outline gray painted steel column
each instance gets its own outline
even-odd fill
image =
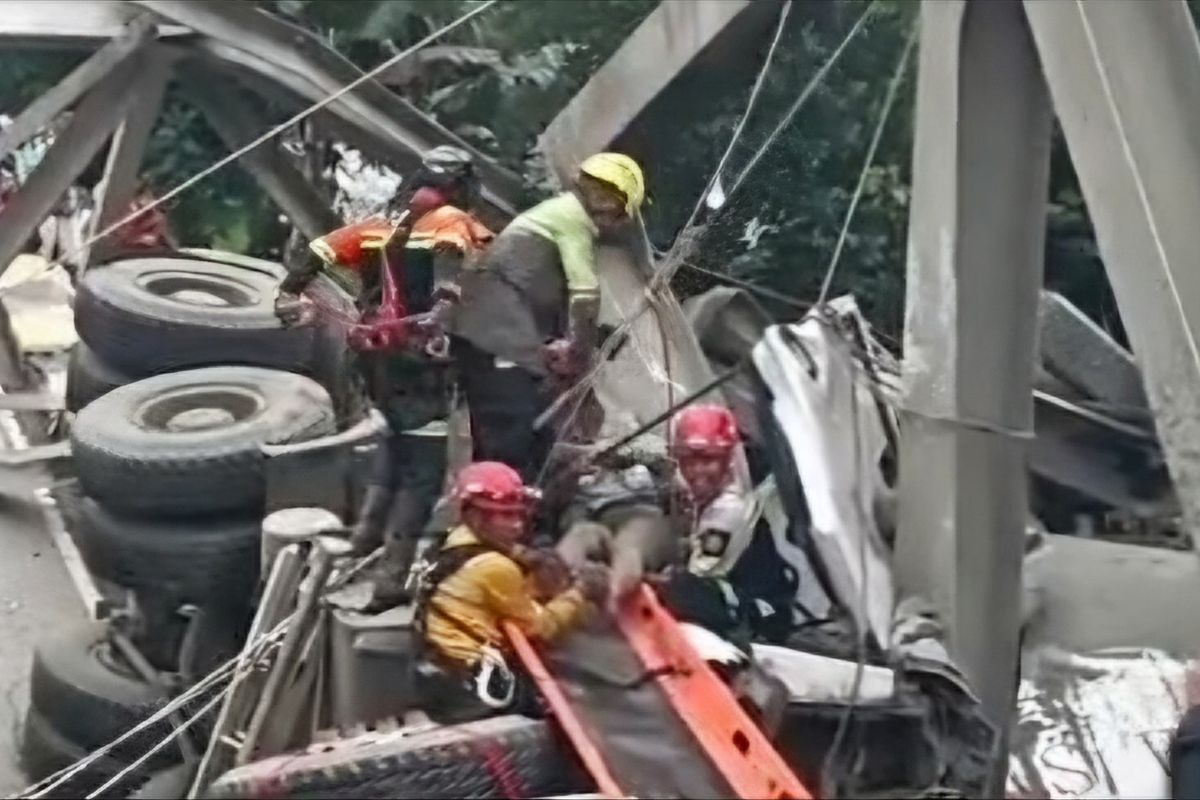
[[[903,381],[906,425],[901,438],[899,530],[896,551],[897,579],[901,592],[931,599],[946,622],[951,653],[976,688],[990,717],[1004,730],[1012,710],[1017,659],[1023,531],[1027,512],[1026,440],[1010,434],[1032,428],[1032,378],[1039,288],[1041,284],[1051,121],[1050,107],[1021,7],[1017,2],[955,2],[923,3],[913,171],[915,179],[910,220]]]
[[[1142,368],[1148,397],[1190,530],[1200,531],[1200,268],[1200,138],[1200,44],[1187,8],[1183,2],[1028,2],[1025,9],[1040,52],[1045,74],[1097,234],[1100,249],[1136,356]]]

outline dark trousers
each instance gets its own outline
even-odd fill
[[[536,687],[530,677],[519,668],[513,672],[516,683],[512,702],[506,708],[498,709],[484,704],[475,694],[473,673],[427,660],[417,664],[414,684],[417,696],[422,698],[421,709],[434,721],[444,725],[458,724],[505,714],[519,714],[532,717],[542,717],[542,707]]]
[[[495,356],[482,350],[465,340],[456,338],[453,343],[455,357],[459,370],[460,384],[466,398],[470,414],[474,461],[499,461],[516,469],[527,483],[535,483],[553,444],[554,435],[552,426],[547,425],[541,431],[534,431],[534,422],[547,408],[550,400],[545,382],[541,377],[518,366],[497,368]]]
[[[1179,725],[1169,751],[1169,759],[1173,800],[1192,800],[1200,797],[1200,706],[1188,710]]]
[[[431,512],[442,491],[446,467],[446,444],[444,438],[423,436],[393,431],[377,452],[371,483],[387,491],[392,500],[382,512],[388,515],[383,523],[385,541],[396,537],[418,539],[430,517]]]

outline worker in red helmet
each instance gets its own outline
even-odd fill
[[[580,622],[590,601],[599,601],[608,587],[604,572],[585,568],[576,580],[549,593],[530,574],[529,564],[536,562],[535,553],[524,544],[539,493],[525,486],[518,472],[499,462],[477,462],[464,467],[456,478],[452,495],[459,512],[459,525],[450,532],[434,561],[422,576],[414,621],[423,647],[417,673],[420,694],[431,701],[426,713],[441,722],[453,722],[516,710],[527,711],[534,695],[523,676],[514,671],[501,621],[513,621],[530,637],[548,642]]]
[[[636,462],[601,466],[580,480],[575,500],[565,516],[566,531],[557,549],[571,567],[596,558],[612,564],[612,595],[618,597],[637,585],[644,576],[671,568],[671,580],[663,584],[664,600],[680,618],[696,622],[728,636],[728,620],[737,620],[745,635],[777,640],[790,626],[790,599],[796,592],[796,575],[779,556],[754,494],[735,481],[735,459],[742,439],[734,414],[722,405],[693,405],[679,412],[671,422],[669,460],[655,463]]]
[[[382,302],[381,275],[389,267],[402,286],[405,313],[427,315],[412,349],[354,353],[356,378],[362,393],[382,412],[390,428],[363,498],[351,542],[356,553],[365,554],[384,543],[385,557],[376,575],[373,608],[387,607],[406,600],[405,588],[419,538],[444,483],[445,459],[429,445],[440,438],[428,435],[430,425],[448,415],[452,381],[449,363],[428,353],[424,345],[445,339],[444,324],[458,297],[457,276],[465,260],[475,257],[493,235],[470,213],[480,190],[472,155],[459,147],[439,146],[424,155],[421,166],[399,190],[386,214],[340,228],[310,243],[310,261],[282,281],[275,310],[284,324],[296,324],[312,317],[312,306],[301,295],[320,271],[327,271],[339,281],[357,285],[357,303],[366,316]]]

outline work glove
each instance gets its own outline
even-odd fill
[[[567,338],[560,338],[551,341],[543,346],[541,353],[544,366],[551,376],[563,382],[568,382],[572,381],[585,372],[588,366],[587,354],[583,352],[575,341]]]
[[[302,295],[286,292],[281,290],[276,297],[274,308],[276,316],[285,327],[295,327],[309,324],[314,318],[312,303]]]
[[[451,299],[444,298],[436,301],[430,311],[420,316],[416,321],[413,327],[414,339],[424,354],[436,360],[443,360],[449,357],[450,344],[446,329],[447,320],[454,303]]]
[[[575,586],[588,601],[602,608],[606,603],[609,596],[610,578],[608,569],[605,565],[594,562],[589,562],[576,569]]]
[[[544,364],[551,375],[564,380],[575,380],[592,366],[598,340],[599,297],[594,294],[571,297],[568,307],[568,330],[566,336],[552,341],[544,346],[542,352]]]

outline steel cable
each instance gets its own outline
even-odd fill
[[[137,218],[177,196],[205,178],[226,166],[252,150],[282,133],[294,125],[409,57],[427,45],[464,24],[495,5],[500,0],[487,0],[483,4],[465,13],[449,23],[424,37],[413,45],[387,59],[333,93],[314,103],[208,167],[202,170],[148,204],[124,216],[86,239],[71,252],[63,256],[61,261],[77,257],[89,247]]]
[[[145,753],[122,769],[106,782],[86,796],[85,800],[92,800],[99,797],[145,763],[157,753],[184,733],[194,724],[214,709],[218,703],[224,701],[225,693],[221,692],[215,695],[195,713]]]
[[[887,89],[880,115],[874,131],[832,255],[817,300],[817,307],[824,305],[831,287],[832,281],[847,239],[849,230],[862,195],[879,145],[897,95],[906,74],[909,60],[916,39],[918,28],[915,22],[911,27],[901,54]]]
[[[249,657],[245,650],[212,671],[207,676],[160,708],[147,718],[116,739],[88,754],[85,758],[34,784],[15,796],[29,799],[46,797],[48,793],[138,733],[158,723],[227,678],[231,678],[240,671],[250,670],[265,654],[265,649],[286,631],[290,617],[284,619],[276,628],[260,637],[249,649]]]
[[[668,285],[675,271],[683,264],[684,258],[679,253],[682,243],[690,233],[685,225],[648,284],[642,301],[629,316],[624,316],[622,322],[598,350],[594,366],[573,385],[559,396],[543,415],[544,420],[570,403],[574,403],[562,427],[569,427],[582,407],[588,391],[592,389],[603,366],[632,327],[654,305],[654,295]],[[849,43],[858,33],[877,4],[877,0],[866,8],[831,55],[806,84],[784,118],[764,143],[759,147],[726,196],[726,203],[742,184],[749,173],[811,96],[844,52]],[[700,209],[704,199],[703,195],[695,208]]]

